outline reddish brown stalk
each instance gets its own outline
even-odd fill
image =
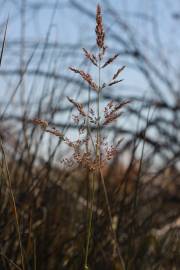
[[[19,217],[18,215],[16,203],[12,187],[11,179],[7,161],[6,154],[4,148],[3,143],[0,137],[0,146],[2,151],[3,159],[4,157],[5,168],[7,176],[7,184],[9,191],[11,199],[12,206],[12,210],[15,218],[16,227],[18,238],[19,245],[20,249],[20,253],[22,270],[25,270],[25,261],[23,249],[21,234],[20,228]]]

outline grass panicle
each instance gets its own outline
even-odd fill
[[[104,180],[102,178],[102,169],[118,152],[117,146],[109,145],[107,141],[103,138],[101,136],[104,127],[118,119],[122,115],[121,109],[130,102],[126,101],[114,105],[113,101],[109,102],[107,106],[104,109],[104,121],[100,111],[101,99],[101,93],[104,88],[109,87],[122,81],[116,79],[124,69],[124,66],[118,69],[118,71],[113,75],[113,79],[107,84],[101,81],[101,74],[102,70],[113,63],[118,58],[119,54],[114,55],[104,62],[104,58],[106,50],[105,41],[105,34],[103,26],[103,22],[101,12],[101,8],[98,4],[96,11],[96,28],[95,30],[98,55],[97,56],[83,48],[84,53],[86,58],[97,68],[98,78],[97,82],[94,81],[91,75],[83,70],[73,67],[69,67],[70,70],[75,73],[80,75],[83,80],[89,85],[90,89],[94,90],[97,96],[96,103],[96,113],[91,106],[86,113],[81,103],[76,101],[70,97],[67,97],[69,101],[75,108],[78,111],[79,115],[74,116],[73,120],[78,125],[82,119],[81,129],[79,129],[80,133],[79,137],[84,137],[75,141],[71,141],[71,140],[62,136],[61,131],[59,137],[63,137],[66,144],[73,149],[74,153],[71,159],[64,158],[63,161],[71,166],[73,162],[77,164],[81,167],[86,168],[92,173],[92,182],[90,186],[90,197],[87,234],[85,253],[85,258],[84,269],[88,269],[88,255],[90,247],[90,241],[92,233],[93,208],[95,192],[94,187],[94,181],[100,177],[102,181],[105,198],[105,202],[107,205],[108,212],[110,219],[111,227],[112,229],[112,215],[111,217],[109,202]],[[42,127],[46,131],[57,136],[58,136],[58,132],[51,129],[47,129],[47,122],[45,121],[36,119],[34,122]],[[120,256],[121,264],[124,265],[121,255]],[[119,246],[118,248],[118,252],[120,255]],[[91,130],[95,129],[95,133]],[[87,124],[87,118],[88,120],[88,127]],[[117,240],[116,243],[118,245]]]

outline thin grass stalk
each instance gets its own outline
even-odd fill
[[[122,256],[121,253],[118,242],[116,234],[113,228],[113,222],[110,206],[109,200],[106,187],[104,178],[101,168],[100,169],[100,175],[103,188],[103,190],[105,197],[106,204],[109,218],[110,222],[111,231],[115,242],[116,244],[117,253],[120,260],[121,265],[123,270],[126,270],[125,264]]]
[[[101,159],[100,140],[100,99],[101,81],[101,62],[100,58],[99,56],[98,66],[98,85],[97,100],[96,104],[97,116],[97,121],[96,144],[96,160],[97,160],[99,164],[99,168],[97,169],[96,176],[98,182],[99,169],[101,165]],[[94,198],[94,178],[95,174],[93,171],[92,182],[92,188],[91,192],[92,192],[90,199],[90,203],[91,203],[90,207],[88,228],[87,233],[87,240],[85,256],[85,264],[84,268],[85,270],[89,269],[88,266],[88,257],[90,241],[92,229],[93,208]],[[100,48],[99,50],[99,55],[100,57]],[[91,187],[90,188],[91,190]]]
[[[149,123],[150,107],[149,107],[146,121],[146,125],[143,136],[143,141],[141,154],[140,159],[138,172],[136,182],[135,192],[134,199],[133,207],[134,213],[134,218],[136,214],[137,203],[138,199],[139,183],[141,179],[141,175],[143,162],[144,156],[145,144],[145,140],[148,127]]]
[[[89,173],[89,169],[87,169],[87,208],[86,206],[87,214],[87,218],[88,222],[86,230],[87,230],[86,235],[85,254],[84,269],[88,269],[88,256],[89,250],[90,234],[90,226],[91,228],[90,221],[91,217],[90,216],[90,210],[91,194],[91,187]],[[92,139],[90,127],[89,122],[89,113],[90,107],[91,95],[90,97],[91,89],[89,85],[88,90],[88,105],[87,112],[86,123],[87,141],[88,141],[89,136],[90,137],[93,144],[93,139]],[[89,149],[89,145],[87,142],[86,146],[86,151],[88,154]]]
[[[98,88],[97,107],[97,137],[96,157],[98,160],[99,167],[97,173],[97,181],[98,179],[99,174],[101,179],[101,180],[105,197],[105,201],[107,206],[108,213],[110,221],[110,225],[113,237],[116,244],[116,247],[117,251],[120,261],[121,265],[123,270],[125,270],[125,266],[124,261],[121,254],[119,247],[118,241],[116,235],[116,234],[113,228],[113,223],[111,211],[108,197],[107,190],[105,184],[104,177],[102,173],[101,166],[101,144],[100,123],[100,102],[101,84],[101,56],[100,58],[101,51],[99,47],[99,52],[98,71]]]
[[[22,270],[25,270],[25,265],[23,251],[23,247],[21,237],[19,221],[17,210],[15,199],[12,188],[11,180],[9,171],[7,161],[5,152],[3,144],[1,139],[0,138],[0,143],[3,156],[4,159],[6,172],[7,176],[7,184],[8,186],[11,199],[12,206],[15,219],[16,228],[18,237],[19,246],[20,250],[21,264]]]
[[[89,85],[88,90],[88,105],[87,114],[86,121],[86,125],[87,139],[90,138],[92,145],[92,146],[95,152],[96,149],[93,139],[91,132],[91,130],[89,120],[90,102],[91,104],[91,88]],[[89,149],[88,144],[86,144],[86,151],[88,154]]]
[[[97,102],[97,129],[96,146],[96,160],[97,158],[99,165],[99,169],[101,165],[101,163],[100,165],[101,161],[100,144],[100,100],[101,84],[101,65],[100,54],[100,50],[99,48],[99,53],[98,70],[98,85]]]
[[[136,180],[135,189],[134,199],[132,207],[133,207],[133,215],[132,217],[133,221],[133,225],[135,224],[136,227],[136,217],[138,209],[138,199],[139,185],[141,180],[141,176],[143,163],[145,147],[145,140],[148,127],[150,114],[150,107],[149,107],[146,121],[146,125],[143,136],[143,141],[141,153],[139,164],[139,166]],[[132,250],[133,249],[135,245],[134,240],[133,233],[134,235],[135,230],[132,228],[130,235],[129,246]],[[131,264],[134,258],[133,259],[127,262],[127,269],[129,266],[129,264]]]
[[[94,195],[95,192],[94,179],[95,181],[94,177],[94,173],[92,173],[92,187],[90,184],[90,197],[89,195],[90,199],[90,204],[88,216],[88,220],[87,237],[86,244],[85,255],[84,270],[88,270],[89,269],[88,264],[88,257],[89,253],[90,241],[92,233],[92,227],[93,211]]]
[[[18,265],[9,258],[4,254],[0,252],[0,256],[2,256],[5,260],[6,261],[10,264],[14,266],[16,269],[21,270],[22,270]]]
[[[9,15],[6,22],[6,23],[4,35],[2,46],[0,54],[0,66],[1,66],[3,54],[5,46],[6,38],[8,23],[9,19]]]
[[[34,270],[37,270],[37,256],[36,252],[37,254],[36,249],[36,239],[33,239],[33,253],[34,261],[33,259]]]

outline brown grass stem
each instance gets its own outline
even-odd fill
[[[22,270],[18,265],[9,258],[4,254],[0,252],[0,256],[2,256],[9,264],[13,265],[16,269],[21,270]]]
[[[84,270],[88,270],[89,269],[88,264],[88,258],[90,243],[90,241],[92,233],[92,227],[93,211],[94,195],[95,190],[94,181],[95,180],[94,177],[94,173],[92,173],[92,186],[90,183],[90,207],[88,207],[88,219],[87,236],[86,242],[85,257],[84,266]]]
[[[21,237],[19,221],[17,210],[15,199],[13,192],[11,181],[10,173],[8,167],[7,159],[6,158],[6,154],[4,148],[3,143],[0,137],[0,142],[2,154],[4,159],[6,173],[7,175],[7,186],[8,186],[11,199],[12,207],[15,219],[16,228],[18,237],[19,247],[20,248],[21,264],[22,270],[25,270],[25,264],[24,260],[23,249]]]
[[[116,244],[116,248],[118,256],[120,260],[121,265],[123,270],[126,270],[124,261],[122,256],[121,253],[119,246],[119,245],[116,234],[113,227],[113,221],[111,211],[108,195],[107,190],[105,183],[104,177],[102,171],[100,167],[100,172],[101,180],[103,188],[104,196],[105,196],[105,200],[107,208],[109,218],[110,222],[110,226],[112,234],[113,237]]]

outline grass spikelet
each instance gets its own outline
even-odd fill
[[[68,102],[72,103],[74,105],[82,116],[86,117],[86,113],[85,112],[82,104],[77,102],[71,98],[69,97],[66,98],[70,101]]]
[[[93,81],[91,76],[89,75],[91,74],[86,73],[82,70],[79,70],[75,68],[71,67],[69,67],[70,70],[76,73],[80,74],[80,75],[92,88],[94,90],[97,92],[98,91],[98,87],[96,83]]]
[[[126,66],[125,65],[123,66],[117,70],[117,71],[113,76],[112,80],[115,80],[119,75],[125,68]]]
[[[38,125],[39,126],[43,129],[46,129],[48,126],[48,122],[45,120],[40,119],[36,118],[32,120],[32,122],[34,125]]]
[[[96,38],[97,46],[101,49],[102,49],[106,46],[104,46],[105,33],[103,27],[102,17],[101,13],[101,9],[100,5],[97,5],[96,16],[96,27],[95,31],[96,33]]]
[[[117,84],[123,81],[123,79],[119,80],[116,80],[109,83],[108,86],[113,86],[111,85]]]
[[[107,60],[104,64],[103,66],[102,64],[102,68],[104,68],[108,65],[112,63],[119,55],[120,54],[115,54],[115,55]]]
[[[63,139],[64,139],[64,134],[60,131],[54,128],[50,129],[46,129],[46,132],[51,133],[49,134],[55,135],[55,136],[60,138]]]
[[[93,54],[89,52],[84,48],[83,49],[83,50],[87,59],[89,59],[95,66],[99,66],[97,64],[97,59],[94,54]]]

